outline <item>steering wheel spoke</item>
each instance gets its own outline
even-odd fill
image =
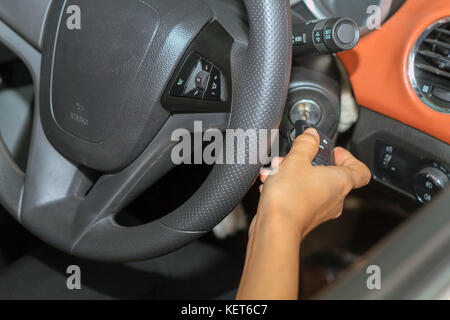
[[[66,249],[66,244],[71,241],[72,234],[70,226],[75,218],[76,209],[82,201],[84,195],[92,184],[90,177],[81,167],[76,165],[61,155],[49,142],[42,128],[39,113],[35,113],[29,156],[20,209],[17,216],[18,220],[33,232],[59,248]]]
[[[28,165],[21,210],[19,212],[19,221],[46,241],[63,250],[71,252],[77,244],[99,226],[109,226],[108,232],[122,232],[126,229],[133,229],[121,227],[115,224],[114,217],[119,212],[138,195],[162,177],[174,167],[171,155],[172,148],[177,142],[171,140],[172,132],[176,129],[186,129],[185,133],[194,132],[194,121],[201,121],[205,129],[210,128],[226,129],[229,116],[225,113],[215,113],[213,114],[185,114],[175,115],[170,118],[154,140],[134,162],[122,171],[116,173],[96,175],[91,171],[74,164],[59,154],[48,141],[42,129],[38,113],[35,119],[33,134],[29,157],[31,161]],[[141,228],[134,228],[132,234]]]
[[[114,215],[118,214],[124,207],[144,191],[156,182],[175,166],[174,162],[171,158],[172,154],[172,149],[178,141],[172,141],[171,137],[174,130],[185,129],[184,133],[189,134],[194,131],[194,121],[201,121],[205,129],[212,128],[225,129],[228,122],[228,115],[225,113],[215,113],[213,114],[185,114],[175,115],[170,118],[152,142],[136,160],[129,166],[118,173],[102,175],[92,187],[79,208],[77,216],[74,222],[78,234],[81,238],[93,226],[101,220],[108,219],[114,219]],[[149,207],[147,210],[152,211]]]

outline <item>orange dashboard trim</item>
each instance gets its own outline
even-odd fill
[[[429,108],[418,98],[409,82],[408,73],[408,65],[409,55],[417,39],[428,26],[442,18],[450,16],[450,0],[407,0],[400,10],[379,29],[364,37],[357,46],[352,50],[338,55],[345,67],[350,77],[357,102],[361,105],[413,127],[450,144],[450,114],[440,113]]]

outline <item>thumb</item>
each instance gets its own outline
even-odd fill
[[[316,156],[318,152],[320,141],[319,135],[316,129],[312,128],[308,128],[303,134],[296,138],[296,139],[290,152],[309,164],[310,164]]]

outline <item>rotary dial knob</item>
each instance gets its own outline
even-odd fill
[[[445,173],[439,169],[432,167],[426,167],[416,174],[414,178],[414,186],[415,192],[417,197],[420,202],[425,203],[431,201],[438,193],[446,188],[450,183],[449,178],[446,173]]]

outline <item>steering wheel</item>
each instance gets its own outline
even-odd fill
[[[184,128],[192,132],[195,120],[201,120],[204,128],[274,129],[279,126],[288,90],[292,56],[290,7],[289,0],[243,0],[248,16],[248,25],[224,2],[205,0],[72,0],[58,1],[40,0],[29,4],[38,8],[9,1],[0,4],[0,40],[18,54],[29,67],[35,82],[35,108],[27,168],[25,173],[14,163],[4,144],[0,142],[0,202],[22,225],[42,240],[70,254],[97,260],[121,262],[152,258],[180,248],[209,231],[229,213],[246,193],[259,173],[260,166],[255,164],[216,164],[204,182],[191,198],[174,211],[159,219],[143,225],[127,227],[118,224],[114,218],[129,203],[169,171],[173,166],[170,155],[175,142],[170,140],[173,129]],[[216,76],[221,90],[213,92],[207,87],[202,98],[196,98],[194,93],[180,93],[178,86],[194,64]],[[23,20],[25,12],[47,16],[42,36],[35,34],[32,15],[24,26],[15,27],[14,21]]]

